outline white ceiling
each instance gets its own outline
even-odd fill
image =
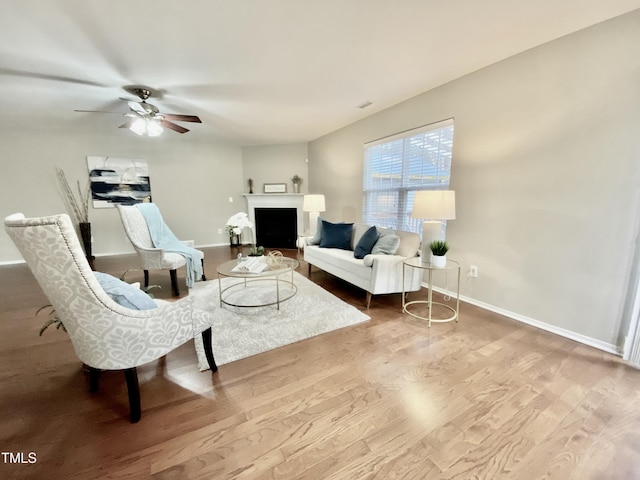
[[[52,129],[114,129],[123,122],[117,115],[77,113],[73,109],[127,111],[123,86],[144,84],[162,92],[161,97],[149,101],[166,113],[196,114],[202,118],[203,125],[181,124],[191,129],[184,139],[228,139],[243,145],[281,144],[308,141],[437,86],[535,46],[640,7],[640,0],[169,0],[0,0],[0,127],[45,125]],[[366,109],[356,108],[366,100],[374,103]],[[132,135],[127,131],[118,129],[117,134]]]

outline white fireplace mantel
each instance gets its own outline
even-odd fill
[[[296,208],[297,218],[297,231],[300,236],[304,232],[303,215],[303,210],[304,194],[300,193],[284,194],[273,194],[243,194],[247,201],[249,219],[255,229],[255,208]]]

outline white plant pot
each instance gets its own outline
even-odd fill
[[[431,258],[431,266],[438,268],[443,268],[445,267],[447,262],[446,258],[446,254],[445,256],[440,256],[432,255]]]

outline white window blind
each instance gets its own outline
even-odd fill
[[[411,219],[411,214],[415,192],[421,190],[445,190],[449,187],[454,129],[453,119],[447,120],[384,138],[364,145],[363,207],[363,222],[381,227],[421,232],[422,219]]]

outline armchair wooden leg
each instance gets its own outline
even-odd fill
[[[173,270],[170,270],[171,283],[174,297],[175,296],[179,296],[179,291],[177,277],[177,273],[176,269],[172,269]]]
[[[214,356],[212,350],[212,330],[210,326],[209,328],[202,332],[202,336],[204,349],[206,358],[210,368],[211,372],[214,372],[218,370],[218,368],[215,362]]]
[[[137,423],[141,417],[141,407],[139,386],[137,374],[137,369],[135,367],[124,370],[127,385],[130,409],[130,423]]]
[[[95,394],[98,390],[99,382],[100,370],[92,367],[88,367],[90,386],[90,392]]]
[[[372,294],[371,292],[367,292],[366,299],[366,306],[367,310],[369,309],[372,296]]]
[[[148,270],[144,270],[144,286],[147,287],[149,286],[149,272]]]
[[[202,268],[202,275],[201,279],[202,281],[206,281],[205,273],[204,268],[204,259],[201,260]]]

